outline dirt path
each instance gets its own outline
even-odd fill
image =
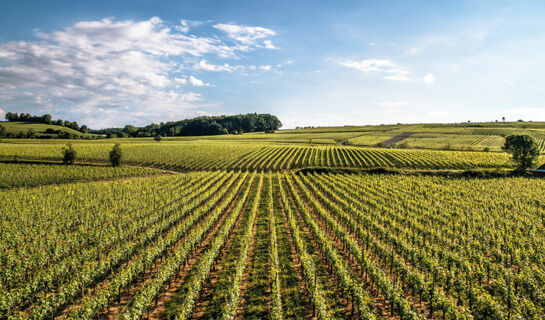
[[[383,146],[388,146],[395,143],[399,142],[409,137],[415,133],[413,132],[403,132],[399,134],[379,144]]]

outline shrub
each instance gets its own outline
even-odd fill
[[[121,165],[122,159],[122,151],[119,143],[116,143],[112,149],[109,154],[110,161],[112,166],[117,166]]]
[[[154,138],[154,140],[160,142],[162,140],[162,136],[160,135],[155,135]]]
[[[73,164],[76,156],[76,151],[73,149],[72,144],[67,144],[66,148],[63,148],[62,152],[63,154],[63,158],[62,162],[67,165],[69,164]]]

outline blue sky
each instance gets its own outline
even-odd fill
[[[75,120],[95,128],[176,120],[194,116],[256,112],[276,114],[287,128],[301,126],[436,122],[489,121],[505,117],[509,120],[545,120],[545,1],[181,1],[20,1],[0,2],[0,112],[50,113],[56,118]]]

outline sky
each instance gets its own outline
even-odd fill
[[[140,126],[204,115],[225,115],[256,112],[274,114],[282,121],[283,127],[445,122],[512,120],[545,121],[545,1],[285,1],[173,1],[83,1],[79,0],[33,1],[0,1],[0,116],[7,112],[46,114],[87,125],[92,128],[119,127],[129,124]]]

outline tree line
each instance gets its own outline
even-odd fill
[[[230,116],[205,116],[189,119],[179,121],[156,124],[153,123],[144,127],[136,127],[132,125],[127,125],[123,128],[110,128],[99,130],[91,130],[90,132],[98,134],[103,134],[109,137],[135,137],[170,136],[192,136],[207,135],[236,134],[252,132],[272,132],[279,129],[282,125],[280,121],[276,116],[269,114],[264,114],[250,113]]]

